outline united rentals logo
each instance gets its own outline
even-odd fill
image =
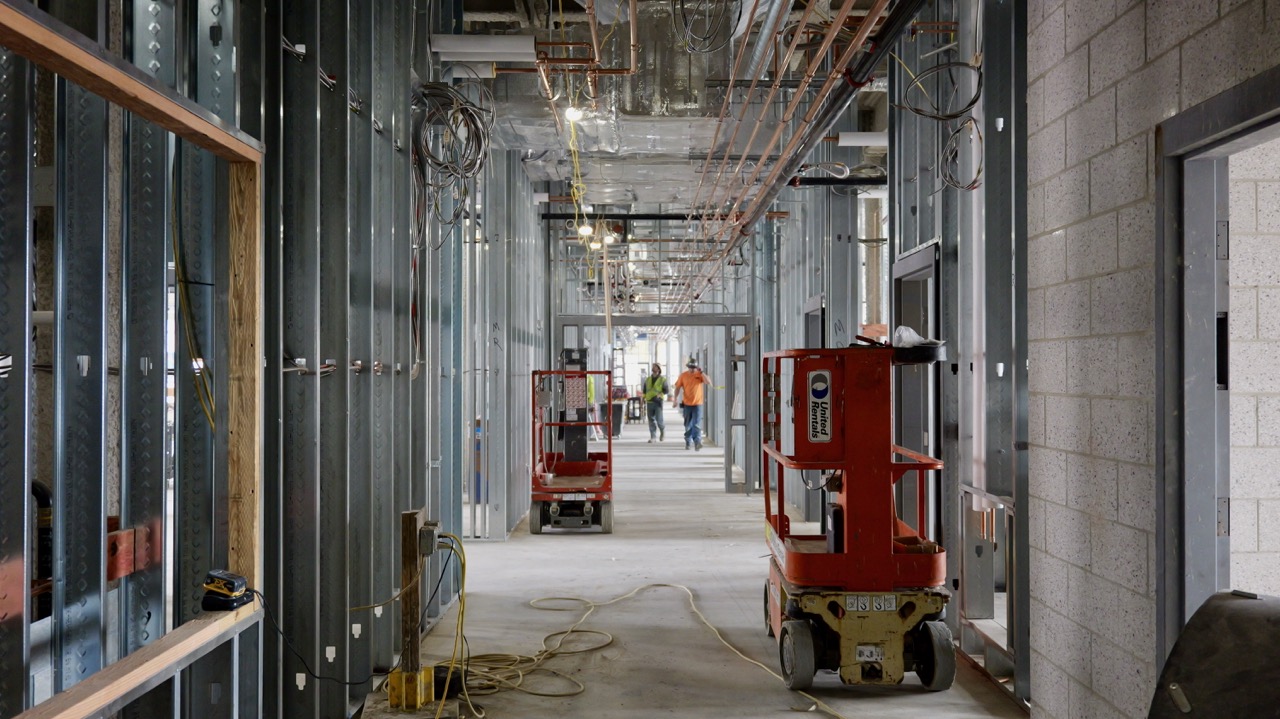
[[[832,438],[831,417],[832,412],[831,391],[831,375],[829,371],[822,370],[809,373],[808,378],[809,410],[808,425],[808,441],[813,442],[830,442]]]

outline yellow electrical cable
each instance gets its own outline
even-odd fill
[[[188,354],[193,363],[193,382],[197,399],[212,431],[216,430],[216,400],[208,375],[211,369],[200,355],[198,338],[195,334],[195,318],[192,311],[188,288],[189,284],[185,269],[185,258],[180,240],[181,232],[177,214],[177,165],[175,160],[172,167],[170,186],[170,227],[175,269],[175,293],[182,318],[181,322],[187,346]],[[195,371],[194,362],[198,358],[202,364],[199,372]]]
[[[457,667],[464,634],[466,602],[466,560],[461,540],[456,535],[449,533],[441,533],[441,537],[451,541],[447,548],[458,558],[460,567],[459,598],[459,614],[455,629],[453,650],[448,664],[448,668],[435,715],[435,719],[441,718],[445,704],[445,697],[454,672]],[[483,713],[472,706],[469,697],[466,698],[468,705],[477,717],[484,717]],[[462,683],[465,697],[466,687],[466,678],[464,673]]]
[[[475,716],[484,718],[484,712],[471,704],[471,695],[483,696],[507,690],[516,690],[533,696],[560,698],[578,695],[585,691],[585,685],[569,675],[542,665],[555,656],[589,653],[610,646],[615,638],[607,632],[591,629],[582,629],[581,625],[598,609],[629,599],[646,590],[666,588],[682,591],[686,595],[690,609],[702,624],[708,628],[721,643],[741,659],[761,669],[782,682],[782,677],[764,664],[748,656],[727,640],[716,626],[710,622],[697,605],[695,594],[687,586],[667,583],[652,583],[640,586],[624,594],[600,602],[569,596],[536,598],[528,603],[532,608],[550,611],[573,611],[580,608],[586,610],[569,628],[546,635],[543,639],[543,649],[533,656],[502,653],[492,653],[473,656],[465,659],[463,689],[464,700]],[[461,548],[461,542],[455,535],[441,534],[457,545],[449,548],[459,557],[463,578],[460,585],[458,622],[455,630],[454,651],[449,663],[449,678],[458,663],[459,642],[466,642],[463,633],[465,618],[465,556]],[[536,672],[542,672],[560,678],[573,685],[569,691],[555,692],[530,689],[524,685],[524,680]],[[564,642],[573,634],[602,636],[605,641],[580,649],[564,649]],[[797,690],[797,693],[814,703],[814,708],[836,719],[847,719],[831,706],[809,693]],[[549,602],[567,602],[576,605],[567,607],[543,606]],[[440,718],[443,707],[443,700],[437,710],[436,719]],[[547,644],[554,640],[553,647]]]
[[[926,99],[932,104],[934,104],[926,89],[921,83],[916,83],[916,75],[906,63],[898,56],[894,52],[889,52],[890,56],[899,64],[910,77],[914,85],[920,88]]]

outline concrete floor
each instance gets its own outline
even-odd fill
[[[768,563],[763,537],[761,497],[724,494],[722,452],[709,446],[699,452],[683,450],[679,415],[668,411],[666,443],[649,445],[645,428],[629,424],[615,447],[615,534],[607,535],[551,530],[535,538],[522,522],[507,542],[471,542],[467,547],[469,568],[466,631],[471,652],[536,653],[546,634],[569,627],[580,613],[537,610],[527,604],[537,597],[574,595],[603,601],[649,583],[680,583],[692,589],[703,612],[744,653],[777,671],[776,643],[765,635],[761,601]],[[546,698],[510,691],[476,699],[492,719],[535,717],[594,717],[650,719],[654,716],[772,718],[812,707],[812,702],[785,689],[778,680],[730,652],[691,612],[683,591],[652,588],[633,598],[597,610],[582,627],[608,632],[615,638],[611,645],[593,653],[556,657],[547,664],[585,683],[586,691],[572,698]],[[911,674],[901,687],[868,690],[842,686],[833,674],[820,673],[812,693],[847,717],[905,718],[938,717],[1026,717],[1024,712],[974,669],[961,660],[955,687],[944,693],[926,693]],[[449,656],[457,607],[424,641],[424,653],[430,662]],[[536,676],[527,683],[551,691],[564,685]]]

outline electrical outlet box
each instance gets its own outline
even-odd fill
[[[419,546],[419,552],[421,556],[430,556],[435,550],[439,535],[439,522],[429,521],[424,524],[419,530],[418,538]]]

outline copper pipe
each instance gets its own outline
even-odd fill
[[[729,108],[732,95],[732,88],[736,81],[745,52],[747,43],[743,42],[740,47],[730,74],[730,83],[723,102],[720,114],[717,119],[715,130],[710,148],[711,152],[708,159],[713,158],[725,117]],[[696,209],[706,177],[706,173],[702,172],[693,200],[689,206]],[[753,18],[758,8],[759,0],[753,0],[750,14]],[[754,87],[756,80],[753,78],[752,87]],[[725,149],[727,157],[729,149]],[[732,146],[732,138],[729,145]]]
[[[551,65],[584,66],[590,67],[598,64],[594,57],[582,58],[541,56],[536,61],[537,63]]]
[[[538,66],[535,70],[538,74],[546,94],[547,102],[556,124],[558,135],[563,133],[563,125],[554,102],[554,94],[551,87],[548,73],[546,71],[545,66]]]
[[[803,126],[811,124],[823,102],[843,75],[844,71],[852,60],[861,51],[875,24],[884,13],[889,0],[877,0],[852,42],[847,46],[813,101],[811,108],[802,119],[802,128],[794,134],[779,156],[785,157],[794,152],[804,133]],[[761,156],[767,156],[776,144],[782,132],[793,116],[803,93],[797,92]],[[814,63],[807,70],[801,89],[806,87],[816,73],[816,64],[825,53],[835,38],[835,32],[831,31],[823,48],[814,58]],[[719,254],[718,261],[723,262],[747,233],[746,228],[742,228]],[[845,13],[851,6],[853,0],[847,0],[838,17],[832,24],[838,26],[843,24]],[[778,163],[774,166],[763,186],[767,187],[775,180],[782,165]],[[749,217],[759,204],[761,195],[757,194],[744,212]],[[745,197],[745,193],[738,197],[729,214],[737,215]],[[764,167],[758,164],[746,185],[753,185]],[[738,167],[742,166],[752,144],[750,140]],[[709,283],[715,272],[713,267],[710,272],[704,274],[703,279]],[[719,236],[733,226],[721,226]],[[760,125],[759,119],[756,126],[757,131]]]
[[[770,211],[765,213],[765,219],[773,220],[784,219],[790,219],[790,211]]]
[[[742,125],[740,122],[735,124],[735,128],[726,145],[725,155],[713,181],[711,189],[711,199],[717,195],[722,176],[730,161],[730,154]],[[713,136],[712,150],[709,160],[714,163],[715,147],[729,107],[731,106],[732,94],[731,90],[726,93],[721,112],[717,120],[716,131]],[[745,41],[740,47],[739,54],[730,77],[730,88],[736,81],[747,44]],[[690,207],[696,208],[699,202],[706,175],[704,170]],[[761,28],[759,43],[766,37],[766,31],[771,29],[774,36],[779,31],[783,17],[779,16],[773,28]],[[746,92],[746,99],[750,99],[759,81],[759,74],[755,73]],[[808,3],[800,21],[802,25],[812,13],[813,3]],[[780,77],[775,77],[774,86],[764,104],[768,104],[780,83]],[[797,38],[793,38],[793,42],[786,58],[788,63],[796,45]],[[752,10],[753,17],[758,5],[758,0],[754,2]],[[713,206],[710,198],[706,204],[707,210]],[[744,103],[744,115],[747,108]]]
[[[803,137],[805,128],[810,125],[822,108],[823,102],[841,79],[845,69],[857,54],[861,52],[874,24],[874,19],[881,16],[888,4],[888,0],[877,0],[864,23],[830,71],[826,81],[813,99],[809,109],[801,120],[801,126],[792,135],[790,140],[779,155],[783,157],[789,157]],[[803,96],[798,92],[784,112],[781,120],[761,154],[766,156],[771,152],[794,115]],[[777,178],[782,163],[776,163],[764,183],[766,187]],[[752,187],[759,178],[764,166],[758,164],[746,184]],[[807,69],[805,87],[816,74],[818,57],[814,57],[816,62]],[[819,54],[825,54],[834,39],[835,33],[830,33]],[[746,196],[744,192],[732,206],[732,212],[739,211]],[[748,213],[756,208],[758,194],[747,208]],[[850,0],[844,7],[852,5]]]
[[[598,61],[601,51],[596,17],[594,0],[586,0],[585,8],[588,19],[588,24],[591,36],[591,54],[592,58],[591,69],[596,69],[600,66]],[[596,107],[596,99],[599,95],[597,77],[593,74],[588,74],[587,79],[592,108]]]
[[[835,39],[837,32],[834,26],[840,25],[853,10],[854,0],[846,0],[829,29],[820,51],[816,54],[807,67],[804,77],[797,89],[792,102],[777,129],[770,143],[760,155],[766,156],[794,112],[794,108],[803,97],[821,62],[821,58]],[[760,114],[755,124],[731,176],[739,176],[762,126],[764,115]],[[725,160],[718,172],[712,194],[707,203],[707,207],[714,207],[719,197],[720,178],[730,162],[727,149]],[[766,108],[773,100],[780,88],[781,74],[777,75],[763,104]],[[802,33],[796,32],[793,37],[783,64],[788,64],[801,40]],[[803,27],[812,13],[815,3],[808,3],[798,24]],[[763,166],[758,164],[749,185],[753,183]],[[739,123],[729,143],[730,148],[743,123]],[[818,104],[822,98],[817,96],[813,101]],[[741,203],[741,194],[734,210]],[[722,227],[720,233],[728,228]],[[751,90],[747,92],[749,99]]]
[[[740,174],[761,127],[764,115],[758,117],[737,165],[730,176],[736,176]],[[706,206],[714,207],[720,193],[720,180],[731,161],[727,148],[724,160],[717,174],[712,194]],[[817,57],[809,63],[809,71],[796,90],[796,98],[802,97],[813,75],[812,70],[821,59]],[[801,41],[802,33],[796,32],[793,37],[781,65],[788,65]],[[782,76],[777,74],[762,104],[767,107],[773,100],[780,88]],[[798,23],[802,27],[806,25],[815,5],[809,2]],[[841,21],[852,11],[853,0],[847,0],[837,16]],[[736,136],[743,123],[739,124],[730,140],[729,147],[733,146]],[[828,30],[828,42],[835,40],[835,30]],[[750,98],[755,82],[748,90],[747,98]],[[762,152],[761,156],[767,156],[768,152]],[[747,109],[744,105],[744,117]]]
[[[535,47],[591,47],[591,44],[587,42],[577,41],[552,41],[546,42],[539,41],[535,42]]]

